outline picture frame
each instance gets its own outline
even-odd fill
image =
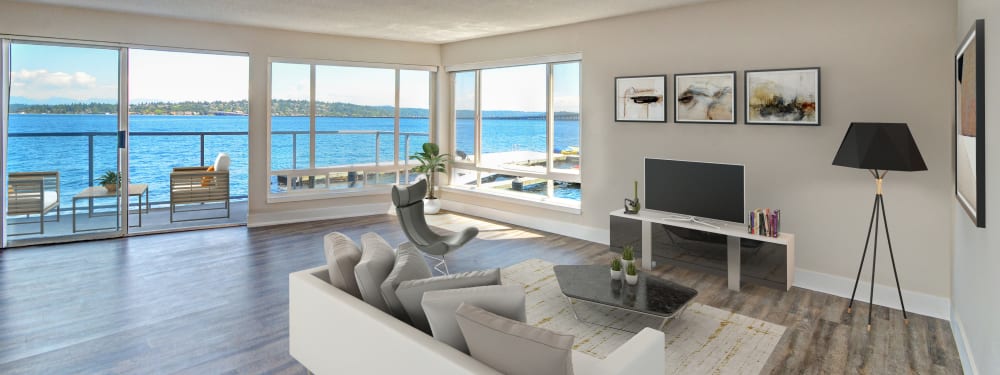
[[[977,227],[986,228],[986,193],[985,180],[986,162],[985,117],[986,113],[985,92],[985,48],[984,19],[976,20],[956,50],[954,58],[954,102],[955,108],[953,130],[954,145],[953,170],[955,174],[955,195],[960,204]]]
[[[615,122],[640,122],[667,123],[666,104],[667,99],[666,88],[667,75],[650,75],[646,76],[628,76],[615,78]]]
[[[736,124],[736,71],[725,71],[721,72],[674,74],[674,86],[673,115],[675,123],[702,124]]]
[[[778,125],[819,126],[821,122],[821,84],[819,67],[751,70],[744,71],[744,123],[748,125]]]

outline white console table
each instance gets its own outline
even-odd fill
[[[728,288],[735,291],[740,291],[740,269],[741,263],[740,254],[740,240],[744,238],[753,240],[778,244],[786,246],[786,290],[790,289],[793,282],[795,258],[794,243],[794,234],[780,233],[778,237],[772,237],[747,233],[746,225],[734,224],[726,224],[719,222],[712,222],[718,229],[694,222],[668,219],[672,216],[684,216],[666,212],[644,209],[636,214],[625,214],[621,208],[610,212],[610,215],[628,219],[640,220],[642,224],[641,268],[648,270],[652,269],[652,227],[653,223],[724,235],[727,237],[727,262]]]

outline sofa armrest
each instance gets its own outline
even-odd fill
[[[609,355],[602,361],[592,357],[586,359],[586,366],[577,366],[580,361],[575,357],[588,355],[582,353],[574,352],[574,372],[578,375],[594,374],[653,375],[660,375],[666,373],[665,337],[664,332],[650,328],[645,328]]]

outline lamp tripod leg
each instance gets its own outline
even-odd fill
[[[850,315],[852,308],[864,263],[866,256],[872,229],[876,218],[876,208],[879,203],[879,198],[877,194],[874,202],[867,235],[863,253],[857,274],[850,301],[847,311]]]
[[[870,288],[869,310],[867,330],[871,332],[872,313],[874,309],[873,301],[874,291],[874,280],[876,267],[877,251],[879,225],[879,221],[875,220],[875,229],[874,242],[872,247],[873,251],[872,268]],[[876,216],[880,210],[881,212],[881,194],[876,195]]]
[[[908,318],[903,299],[899,280],[894,258],[886,215],[884,205],[884,198],[879,194],[883,225],[885,229],[887,242],[889,248],[890,256],[899,298],[904,319],[904,324],[908,326]]]

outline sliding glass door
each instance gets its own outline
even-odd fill
[[[5,162],[4,177],[8,188],[4,206],[5,216],[4,235],[9,243],[37,243],[122,235],[125,221],[124,190],[121,184],[120,141],[119,137],[123,124],[121,72],[124,50],[81,45],[5,41],[5,110],[3,121]]]
[[[2,38],[0,108],[2,123],[2,175],[8,190],[3,200],[0,245],[5,247],[123,236],[128,233],[162,232],[197,227],[240,225],[246,224],[248,188],[249,60],[247,55],[155,50]]]

